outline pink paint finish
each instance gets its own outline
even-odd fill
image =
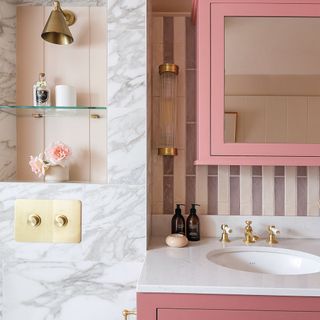
[[[303,312],[295,313],[297,312],[277,311],[249,311],[227,310],[192,310],[188,309],[184,310],[178,309],[158,309],[158,320],[175,320],[179,319],[190,320],[211,320],[215,319],[234,320],[234,319],[241,320],[245,320],[252,319],[257,317],[261,320],[270,320],[271,317],[274,320],[318,320],[320,315],[318,312]]]
[[[197,88],[198,96],[197,100],[198,136],[197,165],[224,164],[257,165],[274,165],[278,164],[293,165],[306,165],[311,166],[320,164],[320,149],[318,144],[266,144],[224,143],[224,16],[231,16],[296,16],[309,17],[320,16],[320,4],[315,1],[291,1],[287,0],[281,1],[272,0],[264,3],[259,3],[251,0],[244,3],[238,0],[232,2],[211,0],[198,1],[197,10],[197,53],[198,81]]]
[[[211,320],[215,319],[234,320],[234,319],[241,320],[254,319],[258,316],[260,320],[267,320],[271,319],[280,320],[318,320],[320,317],[320,312],[319,297],[288,297],[229,295],[217,295],[175,294],[137,293],[137,302],[138,320],[175,320],[179,319],[190,320]]]

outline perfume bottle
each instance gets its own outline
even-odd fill
[[[36,106],[50,106],[50,91],[47,85],[45,73],[40,73],[39,76],[39,80],[34,84],[33,89],[33,105]]]

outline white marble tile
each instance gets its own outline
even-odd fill
[[[146,180],[146,112],[145,108],[111,108],[108,112],[108,175],[109,183],[132,184],[134,185],[145,184]]]
[[[135,284],[142,266],[142,262],[124,262],[114,266],[92,261],[71,263],[65,262],[35,262],[17,261],[6,263],[4,267],[4,287],[3,291],[4,309],[4,319],[9,320],[25,319],[40,320],[68,320],[72,319],[83,320],[90,319],[94,320],[121,319],[121,311],[125,308],[135,308]]]
[[[115,264],[120,261],[143,260],[144,255],[146,231],[145,220],[146,195],[144,186],[83,185],[77,184],[23,184],[13,183],[11,184],[0,184],[0,208],[1,212],[0,221],[0,259],[17,259],[41,261],[75,261],[90,260],[103,261],[109,264]],[[78,244],[17,243],[14,239],[14,202],[16,198],[43,199],[80,199],[83,204],[83,231],[82,242]]]
[[[146,107],[146,39],[145,30],[117,30],[109,32],[108,63],[108,103],[109,107],[136,108]]]
[[[7,181],[14,180],[16,172],[16,131],[15,129],[16,119],[15,115],[5,112],[0,112],[0,181]]]
[[[129,30],[138,29],[144,29],[146,25],[146,20],[147,0],[108,0],[108,29],[110,30],[125,29]]]
[[[146,193],[145,186],[120,186],[112,185],[101,187],[97,186],[87,185],[84,189],[84,193],[85,199],[83,203],[85,213],[86,211],[91,213],[84,217],[84,240],[90,242],[85,245],[85,259],[92,260],[99,260],[111,263],[115,263],[120,261],[137,260],[143,260],[145,248],[146,226]]]

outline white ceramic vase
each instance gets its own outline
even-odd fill
[[[45,175],[45,182],[64,182],[69,180],[69,167],[67,166],[63,167],[58,165],[54,166],[50,166]]]

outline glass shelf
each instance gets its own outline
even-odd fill
[[[93,119],[98,119],[104,116],[103,112],[107,110],[107,106],[96,106],[92,107],[86,106],[67,107],[59,106],[60,107],[52,106],[0,106],[0,112],[6,113],[15,117],[31,117],[36,118],[53,117],[57,117],[80,116],[89,117]]]

